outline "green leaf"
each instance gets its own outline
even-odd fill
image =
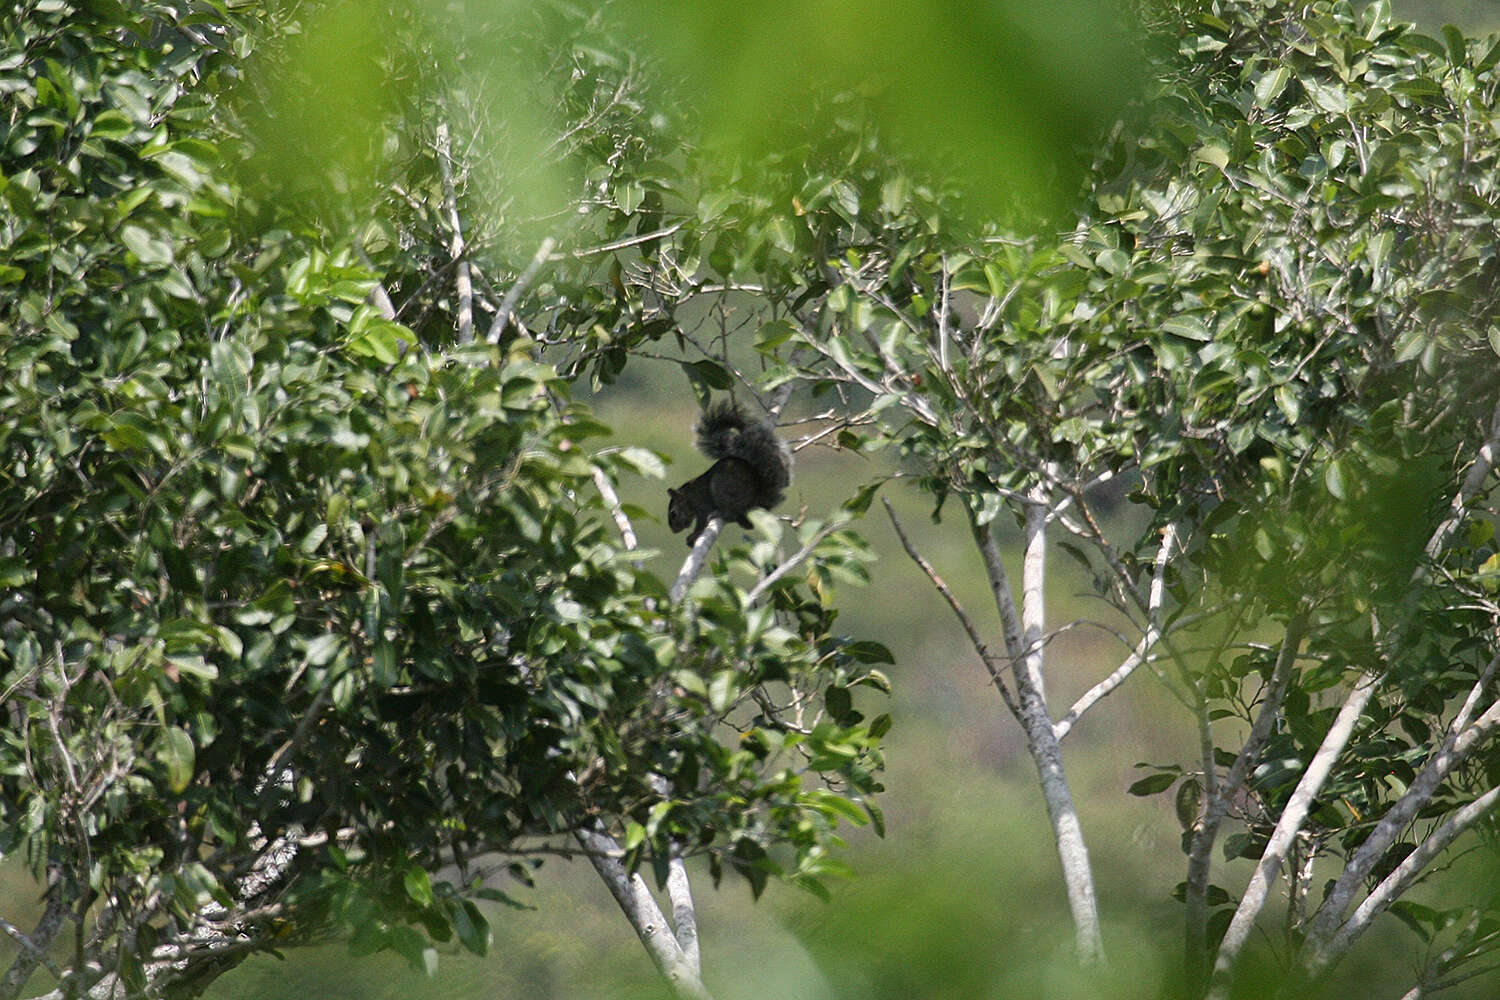
[[[868,815],[861,805],[826,789],[819,789],[809,795],[820,809],[827,813],[842,816],[857,826],[865,826],[869,821]]]
[[[120,237],[121,241],[135,256],[140,263],[148,266],[171,264],[175,259],[175,253],[171,244],[153,235],[146,229],[136,225],[127,225],[121,228]]]
[[[852,710],[852,700],[848,687],[836,685],[830,685],[825,691],[825,705],[830,716],[836,721],[846,718]]]
[[[487,920],[475,904],[468,900],[462,900],[454,907],[453,914],[454,925],[460,941],[467,950],[481,957],[486,956],[493,939],[493,932]]]
[[[1338,459],[1332,459],[1326,466],[1324,472],[1324,480],[1330,494],[1340,500],[1348,499],[1347,475],[1344,463]]]
[[[17,588],[25,586],[33,580],[35,575],[35,570],[27,565],[22,558],[15,556],[0,556],[0,587]]]
[[[1208,143],[1198,148],[1195,152],[1194,157],[1197,161],[1209,164],[1222,171],[1227,169],[1230,159],[1228,150],[1220,144],[1214,143]]]
[[[166,658],[166,662],[170,664],[182,674],[197,677],[205,681],[212,681],[218,678],[219,672],[216,666],[205,661],[201,655],[171,655]]]
[[[1212,334],[1205,325],[1202,320],[1195,316],[1174,316],[1164,321],[1161,325],[1163,331],[1195,341],[1205,342],[1212,339]]]
[[[754,341],[754,346],[764,353],[770,353],[799,333],[799,328],[789,320],[780,319],[770,321],[762,325],[758,331]]]
[[[1270,71],[1262,75],[1256,82],[1254,89],[1256,104],[1261,107],[1269,107],[1284,90],[1291,77],[1290,68],[1284,64],[1280,64]]]
[[[1128,794],[1135,796],[1147,796],[1160,793],[1170,788],[1177,779],[1178,775],[1171,773],[1157,773],[1138,780],[1127,788]]]
[[[681,366],[691,382],[717,390],[728,390],[732,384],[732,377],[724,366],[709,360],[702,360],[694,362],[682,362]]]
[[[426,907],[432,906],[435,900],[429,875],[422,867],[416,865],[407,868],[403,876],[403,885],[407,896],[421,906]]]
[[[707,693],[710,707],[715,714],[721,714],[728,711],[739,694],[738,676],[734,670],[720,670],[715,673],[708,684]]]
[[[195,747],[192,739],[186,731],[177,726],[170,726],[162,731],[157,753],[158,757],[167,768],[169,787],[174,794],[182,794],[193,779],[195,761]]]
[[[863,663],[878,663],[895,664],[894,656],[885,645],[873,641],[863,640],[846,643],[842,650],[855,661]]]

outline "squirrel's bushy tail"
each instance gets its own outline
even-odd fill
[[[767,491],[764,506],[773,507],[781,501],[790,482],[791,458],[789,449],[775,434],[769,423],[751,417],[733,402],[723,402],[706,408],[695,428],[698,448],[711,459],[731,457],[744,461],[759,474]]]

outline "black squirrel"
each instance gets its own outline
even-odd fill
[[[669,491],[668,526],[675,533],[694,523],[686,542],[691,546],[704,529],[709,519],[716,515],[750,529],[747,511],[756,508],[771,509],[782,501],[790,479],[791,462],[789,448],[776,437],[770,425],[749,416],[735,404],[728,402],[706,408],[695,428],[698,448],[715,461],[705,473]]]

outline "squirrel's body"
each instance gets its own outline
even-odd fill
[[[790,453],[767,423],[753,419],[731,402],[706,409],[695,429],[699,449],[714,461],[707,471],[676,489],[669,489],[668,525],[674,533],[694,524],[687,540],[691,546],[714,515],[750,528],[747,511],[758,508],[771,509],[782,501],[790,479]]]

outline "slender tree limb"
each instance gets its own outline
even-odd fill
[[[626,871],[619,858],[620,849],[613,839],[598,831],[579,830],[575,836],[586,849],[589,859],[625,914],[662,977],[680,1000],[713,1000],[706,989],[643,879]],[[696,947],[696,928],[693,939]]]
[[[675,938],[692,973],[701,979],[701,963],[695,907],[689,879],[682,858],[674,856],[669,863],[666,891],[672,908],[672,921]]]
[[[950,588],[921,554],[917,551],[904,530],[889,501],[882,497],[887,513],[908,556],[922,569],[939,593],[948,603],[970,640],[1011,714],[1019,721],[1021,717],[1020,708],[1004,680],[1004,666],[1000,658],[993,655],[965,610]]]
[[[1206,793],[1203,815],[1195,827],[1189,849],[1186,885],[1186,957],[1189,980],[1195,984],[1202,982],[1207,973],[1207,912],[1206,897],[1214,843],[1223,820],[1227,816],[1230,804],[1242,788],[1265,743],[1281,716],[1281,706],[1293,675],[1295,660],[1307,627],[1307,615],[1299,614],[1289,620],[1260,710],[1227,776],[1221,781],[1216,781],[1213,794]],[[1205,774],[1212,773],[1215,767],[1210,740],[1204,762]]]
[[[1489,431],[1451,504],[1451,513],[1437,528],[1425,547],[1425,554],[1431,559],[1435,559],[1446,549],[1448,542],[1463,522],[1468,505],[1493,470],[1500,450],[1500,402],[1497,403],[1492,415]]]
[[[989,524],[980,525],[971,517],[971,527],[982,556],[990,589],[1001,618],[1003,638],[1009,658],[1015,663],[1024,655],[1025,647],[1020,617],[1010,590],[1008,578],[998,546]]]
[[[667,895],[672,908],[672,924],[674,939],[681,950],[686,967],[701,987],[701,963],[695,909],[690,883],[682,857],[674,854],[668,861]],[[638,546],[635,532],[609,479],[597,465],[593,471],[594,483],[611,509],[627,549],[633,550]],[[645,942],[646,930],[636,922],[641,912],[650,913],[638,905],[633,910],[622,905],[625,915]],[[618,855],[618,845],[601,833],[589,838],[578,838],[587,846],[590,839]],[[644,893],[654,909],[657,905],[644,883],[637,875],[632,884],[631,893]],[[652,787],[665,796],[670,792],[666,779],[660,775],[651,775]],[[595,868],[608,884],[613,876],[600,868],[599,859],[594,857]],[[680,600],[680,594],[673,602]]]
[[[774,570],[761,579],[747,594],[745,603],[750,606],[763,595],[774,583],[808,558],[816,548],[828,535],[847,526],[851,522],[840,519],[831,522],[818,531],[800,550],[784,561]]]
[[[1026,539],[1022,565],[1022,608],[1018,614],[991,525],[978,523],[971,511],[970,521],[1001,617],[1007,649],[1010,653],[1020,719],[1038,775],[1062,866],[1067,897],[1075,930],[1075,945],[1080,961],[1087,964],[1105,961],[1088,852],[1063,765],[1060,746],[1047,711],[1044,681],[1044,604],[1046,524],[1049,515],[1040,486],[1032,491],[1026,511]]]
[[[1371,672],[1363,675],[1348,696],[1285,806],[1263,854],[1244,892],[1219,949],[1208,994],[1208,1000],[1227,1000],[1235,966],[1292,842],[1304,823],[1313,801],[1324,785],[1337,758],[1349,740],[1365,708],[1383,681],[1383,674]]]
[[[669,601],[674,605],[680,603],[692,583],[701,572],[706,563],[709,554],[723,526],[723,519],[716,515],[709,518],[694,544],[688,558],[683,564],[669,592]]]
[[[450,133],[448,122],[439,122],[436,128],[437,151],[444,195],[444,205],[450,230],[449,253],[456,263],[455,276],[455,290],[458,301],[458,342],[464,345],[474,340],[473,319],[473,287],[466,255],[466,247],[453,176]]]
[[[1424,869],[1459,836],[1500,805],[1500,788],[1494,788],[1457,811],[1435,830],[1384,879],[1360,905],[1317,956],[1312,972],[1316,973],[1328,969],[1342,957],[1373,920],[1404,894],[1422,874]]]
[[[674,234],[683,228],[685,223],[681,222],[647,233],[633,236],[590,247],[563,253],[552,253],[549,247],[547,260],[558,261],[570,258],[581,259],[595,255],[612,252],[661,239]]]
[[[627,550],[634,551],[638,546],[638,540],[631,522],[623,509],[623,505],[609,478],[599,467],[595,466],[592,472],[593,481],[611,512],[612,517],[621,535],[622,542]]]
[[[1309,929],[1307,966],[1320,969],[1328,963],[1319,955],[1338,928],[1349,905],[1365,879],[1450,773],[1464,762],[1500,725],[1500,702],[1495,703],[1471,725],[1467,725],[1467,716],[1476,700],[1473,692],[1456,719],[1443,743],[1428,760],[1405,793],[1387,812],[1348,862],[1326,898]],[[1500,664],[1498,655],[1489,665],[1475,686],[1474,692],[1482,690]]]
[[[548,260],[557,241],[549,236],[542,241],[532,259],[507,292],[496,313],[486,335],[486,341],[493,345],[499,343],[509,321],[511,315],[520,298]]]
[[[1156,558],[1147,604],[1147,627],[1136,646],[1123,662],[1108,676],[1096,684],[1076,701],[1063,718],[1053,725],[1054,735],[1060,741],[1069,733],[1080,717],[1094,705],[1118,688],[1147,658],[1151,650],[1162,636],[1161,611],[1165,589],[1165,571],[1177,534],[1176,524],[1170,524],[1163,530],[1162,539]]]
[[[47,890],[45,907],[36,927],[30,935],[25,934],[8,921],[0,920],[0,928],[20,944],[20,950],[0,981],[0,998],[7,1000],[17,996],[38,965],[42,965],[58,980],[63,979],[63,971],[48,957],[48,949],[62,928],[68,909],[68,900],[58,873],[52,871],[52,883]]]

